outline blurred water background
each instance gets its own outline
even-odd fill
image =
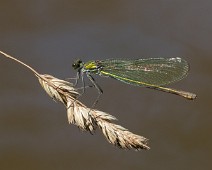
[[[177,96],[143,88],[135,87],[110,79],[95,77],[98,82],[104,90],[104,94],[96,107],[115,116],[119,119],[118,123],[135,133],[142,135],[150,139],[151,150],[138,152],[118,149],[107,142],[99,130],[93,136],[88,133],[82,133],[77,127],[68,124],[66,112],[62,105],[54,102],[48,97],[40,86],[37,80],[26,68],[1,56],[0,63],[0,169],[9,170],[13,169],[30,170],[44,169],[61,170],[75,169],[79,170],[88,169],[96,170],[103,169],[129,169],[162,170],[166,169],[179,170],[189,169],[196,170],[202,169],[207,170],[212,169],[211,161],[212,155],[211,113],[212,89],[211,68],[212,58],[212,24],[211,20],[212,12],[212,1],[185,0],[109,0],[105,1],[95,0],[53,0],[30,0],[10,1],[2,0],[0,4],[0,49],[14,56],[30,65],[41,73],[47,73],[63,79],[76,76],[76,72],[72,70],[71,65],[75,59],[80,58],[84,61],[111,58],[135,58],[162,57],[183,57],[190,63],[191,69],[187,78],[171,86],[173,87],[196,93],[199,97],[194,101],[189,101]],[[91,106],[97,95],[97,90],[91,87],[81,99],[86,105]]]

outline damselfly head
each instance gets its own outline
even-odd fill
[[[83,66],[83,64],[81,60],[79,59],[75,61],[72,65],[72,67],[76,70],[77,69],[81,69]]]

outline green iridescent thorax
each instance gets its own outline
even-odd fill
[[[85,63],[83,67],[83,72],[89,71],[90,72],[97,73],[99,68],[100,68],[99,63],[96,61],[88,61],[90,62]]]

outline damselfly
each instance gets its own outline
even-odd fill
[[[178,58],[157,58],[137,59],[133,60],[129,59],[123,60],[125,59],[112,59],[91,61],[84,63],[80,60],[77,60],[72,66],[77,72],[77,80],[81,77],[84,85],[83,74],[85,73],[95,87],[98,89],[99,95],[103,93],[103,91],[99,85],[97,84],[91,74],[96,74],[102,76],[111,77],[118,80],[128,84],[137,86],[141,86],[158,90],[178,95],[188,99],[192,100],[196,98],[196,94],[192,93],[165,87],[164,86],[178,81],[186,77],[188,73],[189,69],[189,64],[184,59]]]

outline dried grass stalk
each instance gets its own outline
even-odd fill
[[[80,94],[76,91],[77,90],[73,88],[73,84],[69,82],[59,79],[56,78],[50,75],[46,74],[42,75],[37,76],[40,83],[43,88],[51,98],[52,98],[59,101],[65,105],[67,105],[67,96],[68,96],[74,100]]]
[[[80,95],[75,88],[74,89],[72,83],[59,79],[47,74],[42,75],[29,66],[13,57],[1,51],[0,52],[4,56],[13,60],[25,66],[29,69],[35,74],[44,90],[46,91],[48,95],[56,101],[59,101],[64,104],[67,110],[67,114],[69,123],[75,124],[77,126],[82,130],[92,132],[98,127],[101,129],[104,135],[110,143],[121,148],[125,148],[129,149],[133,148],[137,150],[144,149],[151,149],[147,145],[147,138],[134,134],[127,129],[119,125],[112,123],[116,118],[110,114],[97,110],[89,108],[76,99]]]
[[[148,147],[148,142],[147,144],[148,139],[145,138],[145,137],[134,134],[127,129],[121,126],[110,122],[110,120],[106,119],[104,119],[104,115],[102,118],[102,115],[103,113],[99,111],[93,113],[101,116],[96,116],[95,119],[99,128],[101,129],[104,135],[107,139],[108,141],[114,145],[119,147],[120,148],[125,148],[129,149],[133,148],[137,150],[144,149],[150,149],[150,147]]]

